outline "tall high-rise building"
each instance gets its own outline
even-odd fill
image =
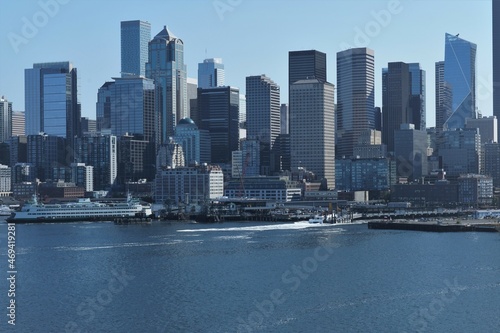
[[[294,168],[302,167],[314,173],[318,179],[326,180],[326,188],[332,189],[335,188],[335,130],[334,85],[330,83],[321,81],[317,79],[298,80],[290,86],[290,137],[291,167]]]
[[[51,135],[67,138],[69,146],[73,147],[73,138],[80,134],[80,126],[81,110],[77,95],[77,69],[69,62],[56,62],[52,63],[37,63],[33,65],[33,68],[25,69],[25,95],[26,135],[37,135],[41,132]]]
[[[66,157],[66,145],[67,141],[65,138],[53,135],[41,134],[36,135],[31,135],[27,136],[27,162],[34,165],[36,172],[36,177],[45,182],[48,179],[53,179],[53,170],[61,167],[65,167],[70,164]]]
[[[145,65],[148,60],[148,44],[151,38],[151,26],[149,22],[136,20],[132,21],[121,21],[121,77],[134,76],[145,76]]]
[[[355,48],[337,53],[337,102],[336,115],[337,135],[336,154],[337,158],[344,156],[351,157],[353,153],[353,149],[361,133],[367,130],[376,128],[376,120],[374,100],[374,51],[367,48]]]
[[[306,50],[302,51],[289,51],[289,85],[290,85],[299,80],[310,79],[316,79],[321,82],[327,82],[327,73],[326,54],[316,50]]]
[[[383,88],[382,105],[383,120],[382,143],[387,145],[387,150],[394,153],[394,132],[400,129],[401,124],[406,124],[413,123],[412,115],[412,111],[410,107],[411,87],[411,75],[409,69],[409,65],[403,62],[392,62],[388,64],[388,68],[384,68],[382,74]]]
[[[149,43],[149,53],[148,62],[146,65],[146,77],[154,80],[156,93],[155,96],[156,113],[159,118],[155,123],[159,127],[156,131],[158,137],[157,142],[166,143],[174,134],[174,128],[179,120],[188,117],[187,82],[187,70],[184,61],[184,45],[183,41],[175,36],[164,26],[163,30],[158,33]]]
[[[444,129],[444,125],[447,119],[451,116],[452,110],[452,98],[451,89],[449,85],[444,78],[444,73],[445,65],[444,61],[440,61],[435,63],[435,109],[436,113],[435,117],[436,121],[436,126],[435,126],[438,131],[442,131]]]
[[[414,126],[415,130],[426,130],[426,73],[421,67],[419,63],[409,63],[409,69],[411,76],[410,107],[412,111],[412,119]]]
[[[201,63],[198,64],[198,87],[203,89],[224,86],[225,82],[224,65],[221,58],[209,58],[211,59],[206,59]]]
[[[113,81],[108,81],[103,84],[98,90],[96,106],[96,123],[97,131],[103,131],[110,130],[111,126],[111,87],[116,83]]]
[[[218,164],[231,164],[232,152],[238,150],[239,146],[239,106],[240,96],[238,88],[228,86],[206,89],[198,88],[198,106],[200,119],[199,128],[209,132],[211,139],[211,163]]]
[[[264,75],[259,75],[255,76],[250,76],[246,78],[246,87],[247,139],[257,140],[260,144],[260,175],[270,175],[275,171],[279,170],[276,161],[278,154],[275,150],[275,142],[280,133],[280,87],[268,77]]]
[[[0,99],[0,143],[8,141],[12,135],[12,102],[10,102],[2,96]]]
[[[139,135],[145,140],[152,142],[155,140],[155,127],[154,91],[155,87],[153,80],[140,77],[128,77],[126,78],[115,78],[115,83],[110,86],[110,123],[111,135],[120,136],[127,134],[132,135]]]
[[[451,115],[446,119],[443,127],[450,130],[459,128],[463,129],[467,118],[476,119],[476,44],[470,42],[453,35],[446,33],[445,40],[444,81],[448,84],[451,91],[452,106]]]
[[[498,119],[500,119],[500,2],[496,0],[492,0],[492,26],[493,58],[493,115]]]
[[[194,78],[189,78],[188,76],[187,81],[187,91],[188,109],[188,113],[190,118],[195,117],[196,119],[197,115],[197,98],[198,80]]]

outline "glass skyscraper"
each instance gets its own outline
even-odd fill
[[[148,60],[148,44],[151,39],[151,26],[149,22],[137,20],[133,21],[121,21],[121,77],[134,76],[145,76],[145,65]]]
[[[32,69],[25,69],[25,97],[26,119],[26,135],[36,135],[42,132],[51,135],[67,138],[73,138],[79,134],[80,130],[80,115],[81,111],[77,96],[77,71],[70,62],[56,62],[52,63],[40,63],[34,64]],[[73,140],[68,140],[69,145],[73,146]]]
[[[110,122],[111,134],[118,137],[126,134],[131,135],[138,135],[145,140],[152,142],[154,139],[154,132],[155,128],[154,123],[155,119],[154,114],[154,85],[153,80],[139,77],[130,77],[128,78],[116,78],[114,83],[110,88]]]
[[[500,119],[500,2],[497,0],[492,0],[492,25],[493,29],[492,33],[493,51],[493,115],[495,115],[497,119]]]
[[[260,175],[271,175],[274,171],[279,170],[279,166],[273,157],[279,154],[274,155],[275,148],[275,142],[280,133],[280,87],[268,77],[264,75],[246,77],[246,109],[247,115],[246,119],[247,129],[247,139],[257,140],[260,144]]]
[[[362,132],[368,129],[375,129],[376,124],[374,98],[374,51],[367,48],[355,48],[337,53],[337,107],[336,111],[337,133],[337,158],[344,156],[350,158],[353,154],[353,148],[357,143],[358,139]]]
[[[444,80],[448,85],[451,90],[452,109],[451,114],[445,122],[443,127],[448,130],[455,129],[463,129],[465,126],[466,118],[476,119],[476,51],[477,45],[453,35],[447,33],[445,36],[445,51]]]
[[[426,78],[426,73],[421,67],[419,63],[409,63],[409,70],[411,74],[411,89],[410,106],[412,110],[412,120],[416,130],[426,130],[426,83],[425,85]]]
[[[157,34],[149,43],[149,53],[148,62],[146,65],[146,77],[154,80],[156,91],[155,97],[156,113],[160,117],[154,122],[160,126],[157,131],[157,143],[168,143],[170,137],[174,136],[174,128],[179,120],[188,117],[187,84],[187,70],[184,61],[184,45],[183,41],[175,36],[164,25],[164,29]]]
[[[225,82],[224,65],[221,58],[213,58],[209,59],[206,59],[201,63],[198,64],[198,88],[210,88],[215,87],[224,86]]]

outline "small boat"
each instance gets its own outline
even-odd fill
[[[321,215],[315,215],[314,217],[309,219],[309,223],[314,224],[323,224],[324,220],[324,217]]]
[[[4,205],[0,205],[0,216],[10,216],[12,212],[12,211],[8,206]]]

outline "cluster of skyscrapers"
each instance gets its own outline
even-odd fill
[[[327,54],[316,50],[290,51],[288,59],[288,103],[280,103],[280,85],[264,74],[246,77],[245,96],[237,88],[226,84],[224,64],[220,58],[204,59],[198,66],[198,79],[188,78],[184,55],[184,42],[165,27],[151,39],[151,24],[143,21],[121,21],[121,73],[97,89],[96,120],[83,119],[77,96],[77,69],[69,62],[37,63],[25,71],[25,118],[13,111],[11,102],[0,98],[0,150],[9,152],[0,162],[12,168],[12,187],[1,192],[13,192],[18,182],[18,193],[26,191],[26,183],[40,181],[85,183],[86,190],[107,190],[140,179],[151,182],[161,201],[169,200],[180,201],[178,194],[165,194],[166,179],[177,173],[187,178],[190,173],[217,174],[217,189],[223,177],[232,195],[242,195],[245,179],[287,177],[287,187],[292,180],[314,184],[311,188],[324,191],[389,191],[394,184],[418,183],[426,185],[439,169],[453,179],[467,174],[491,176],[500,186],[500,149],[498,145],[497,120],[500,116],[500,66],[494,60],[494,117],[481,117],[476,106],[476,45],[456,35],[445,34],[444,59],[435,63],[436,127],[426,128],[426,72],[419,63],[390,62],[382,70],[381,95],[383,104],[376,107],[375,52],[368,48],[354,48],[338,52],[336,60],[337,74],[335,87],[327,78]],[[500,56],[500,17],[500,6],[493,1],[493,55]],[[224,193],[216,190],[210,197]],[[85,175],[92,178],[92,187]],[[24,132],[18,128],[24,122]]]

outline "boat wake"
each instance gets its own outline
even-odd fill
[[[185,233],[194,232],[216,232],[239,231],[258,231],[281,230],[297,230],[309,228],[326,228],[331,227],[336,225],[332,224],[312,224],[307,221],[300,221],[293,223],[277,224],[263,225],[253,226],[231,227],[226,228],[222,227],[217,228],[195,229],[186,229],[178,230],[178,232],[187,232]],[[336,229],[340,232],[342,229]]]

